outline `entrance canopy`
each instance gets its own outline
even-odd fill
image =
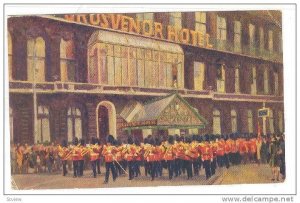
[[[161,130],[174,128],[179,129],[184,129],[205,128],[207,121],[200,115],[196,109],[192,107],[189,103],[177,94],[173,94],[166,97],[151,101],[148,103],[142,104],[138,102],[131,102],[125,106],[121,114],[125,121],[122,126],[123,130],[148,129],[156,129]]]

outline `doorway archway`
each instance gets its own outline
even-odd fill
[[[97,136],[101,141],[102,143],[105,142],[105,139],[108,134],[110,134],[114,137],[116,138],[116,112],[115,107],[113,103],[109,101],[102,101],[97,105],[96,110],[96,120],[97,132]]]

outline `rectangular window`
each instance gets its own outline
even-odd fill
[[[169,24],[172,25],[178,29],[181,29],[182,27],[182,17],[181,12],[172,12],[170,13],[169,14]]]
[[[142,21],[147,20],[154,21],[154,13],[137,13],[136,16],[138,20],[142,22]]]
[[[274,123],[273,110],[270,109],[269,112],[269,129],[270,133],[272,133],[273,135],[274,131]]]
[[[110,85],[114,85],[115,83],[115,78],[114,74],[115,76],[114,70],[115,72],[114,62],[113,49],[113,45],[107,44],[106,43],[107,51],[107,64],[108,84]]]
[[[257,87],[256,82],[256,68],[257,67],[253,66],[251,72],[252,75],[251,92],[252,95],[256,95],[257,94],[257,90],[256,85]]]
[[[43,82],[45,81],[45,41],[40,37],[33,39],[29,39],[27,42],[27,77],[28,81]]]
[[[137,86],[137,63],[136,52],[136,48],[134,48],[130,47],[129,50],[129,54],[130,56],[129,61],[130,59],[129,65],[130,63],[129,67],[129,71],[130,83],[131,86]]]
[[[115,59],[114,57],[115,73],[115,85],[119,86],[122,85],[122,68],[121,47],[117,45],[114,45],[114,51]]]
[[[227,34],[227,30],[226,21],[225,17],[222,17],[218,16],[217,19],[217,39],[220,40],[224,41],[228,38],[226,36]]]
[[[268,70],[269,69],[265,68],[264,73],[264,94],[268,94],[269,92],[269,78],[268,80],[269,76],[268,74]]]
[[[255,47],[255,26],[253,24],[249,24],[249,43],[250,49],[256,48]]]
[[[194,65],[194,90],[202,90],[204,89],[203,86],[204,81],[205,77],[205,64],[202,62],[196,62],[195,60]]]
[[[240,21],[234,21],[234,51],[236,52],[240,52],[241,50],[241,25]]]
[[[218,110],[214,110],[213,115],[213,134],[221,134],[221,127],[220,112]]]
[[[128,47],[123,46],[121,47],[122,57],[122,85],[128,86],[129,85],[128,70]]]
[[[217,69],[217,92],[219,92],[224,93],[225,91],[225,69],[224,65],[220,65]]]
[[[259,30],[259,39],[260,37],[259,41],[260,45],[259,43],[260,47],[260,50],[263,51],[264,49],[264,31],[262,27],[260,27]]]
[[[251,110],[248,110],[248,131],[249,133],[253,133],[253,115]]]
[[[144,87],[145,85],[145,58],[144,60],[145,56],[144,49],[137,48],[137,66],[138,82],[138,86],[140,87]]]
[[[152,85],[152,81],[151,83],[152,77],[151,78],[152,73],[153,64],[152,61],[152,50],[147,49],[146,51],[145,49],[145,87],[151,87]]]
[[[166,53],[162,52],[160,52],[159,58],[160,62],[159,73],[159,87],[165,87],[167,86],[166,81],[166,77],[167,73],[166,72],[167,68],[166,67],[167,65],[166,60],[167,56]]]
[[[150,86],[154,87],[158,87],[159,85],[159,53],[160,52],[156,51],[151,52],[153,53],[153,59],[151,60],[153,60],[152,64],[153,62],[152,71],[152,82],[151,80],[152,85]]]
[[[204,37],[206,33],[206,12],[195,12],[195,31],[201,32],[203,35]]]
[[[268,47],[270,52],[273,52],[273,32],[274,31],[270,30],[268,32]]]
[[[274,72],[274,93],[275,95],[279,95],[279,80],[278,73]]]
[[[239,68],[235,68],[235,93],[240,93],[240,87],[239,72]]]

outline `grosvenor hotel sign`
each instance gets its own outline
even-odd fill
[[[64,15],[64,19],[69,21],[87,24],[98,26],[102,28],[108,28],[121,31],[139,34],[144,36],[157,38],[180,43],[186,44],[190,44],[196,46],[208,48],[212,48],[212,45],[210,43],[210,38],[209,34],[197,31],[184,28],[183,29],[179,29],[174,26],[168,25],[166,26],[158,22],[154,22],[150,20],[146,20],[140,21],[131,17],[118,14],[71,14],[67,15]]]

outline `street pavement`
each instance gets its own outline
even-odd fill
[[[111,176],[108,184],[103,184],[104,178],[104,168],[101,169],[103,173],[94,178],[92,176],[92,171],[88,170],[84,171],[84,176],[79,178],[73,178],[70,170],[68,175],[64,177],[59,173],[53,174],[46,173],[40,174],[19,174],[13,175],[12,188],[15,189],[27,190],[34,189],[56,189],[79,188],[97,188],[128,187],[138,187],[161,186],[172,186],[195,185],[229,184],[256,183],[271,183],[271,168],[267,165],[248,164],[246,165],[232,166],[228,169],[224,168],[218,168],[216,174],[207,181],[204,174],[204,169],[201,169],[199,176],[195,176],[191,179],[187,180],[186,175],[174,178],[171,180],[168,179],[167,170],[164,170],[163,176],[159,177],[152,181],[150,177],[143,176],[143,168],[141,168],[142,176],[128,181],[128,175],[124,175],[117,178],[117,179],[114,183]]]

